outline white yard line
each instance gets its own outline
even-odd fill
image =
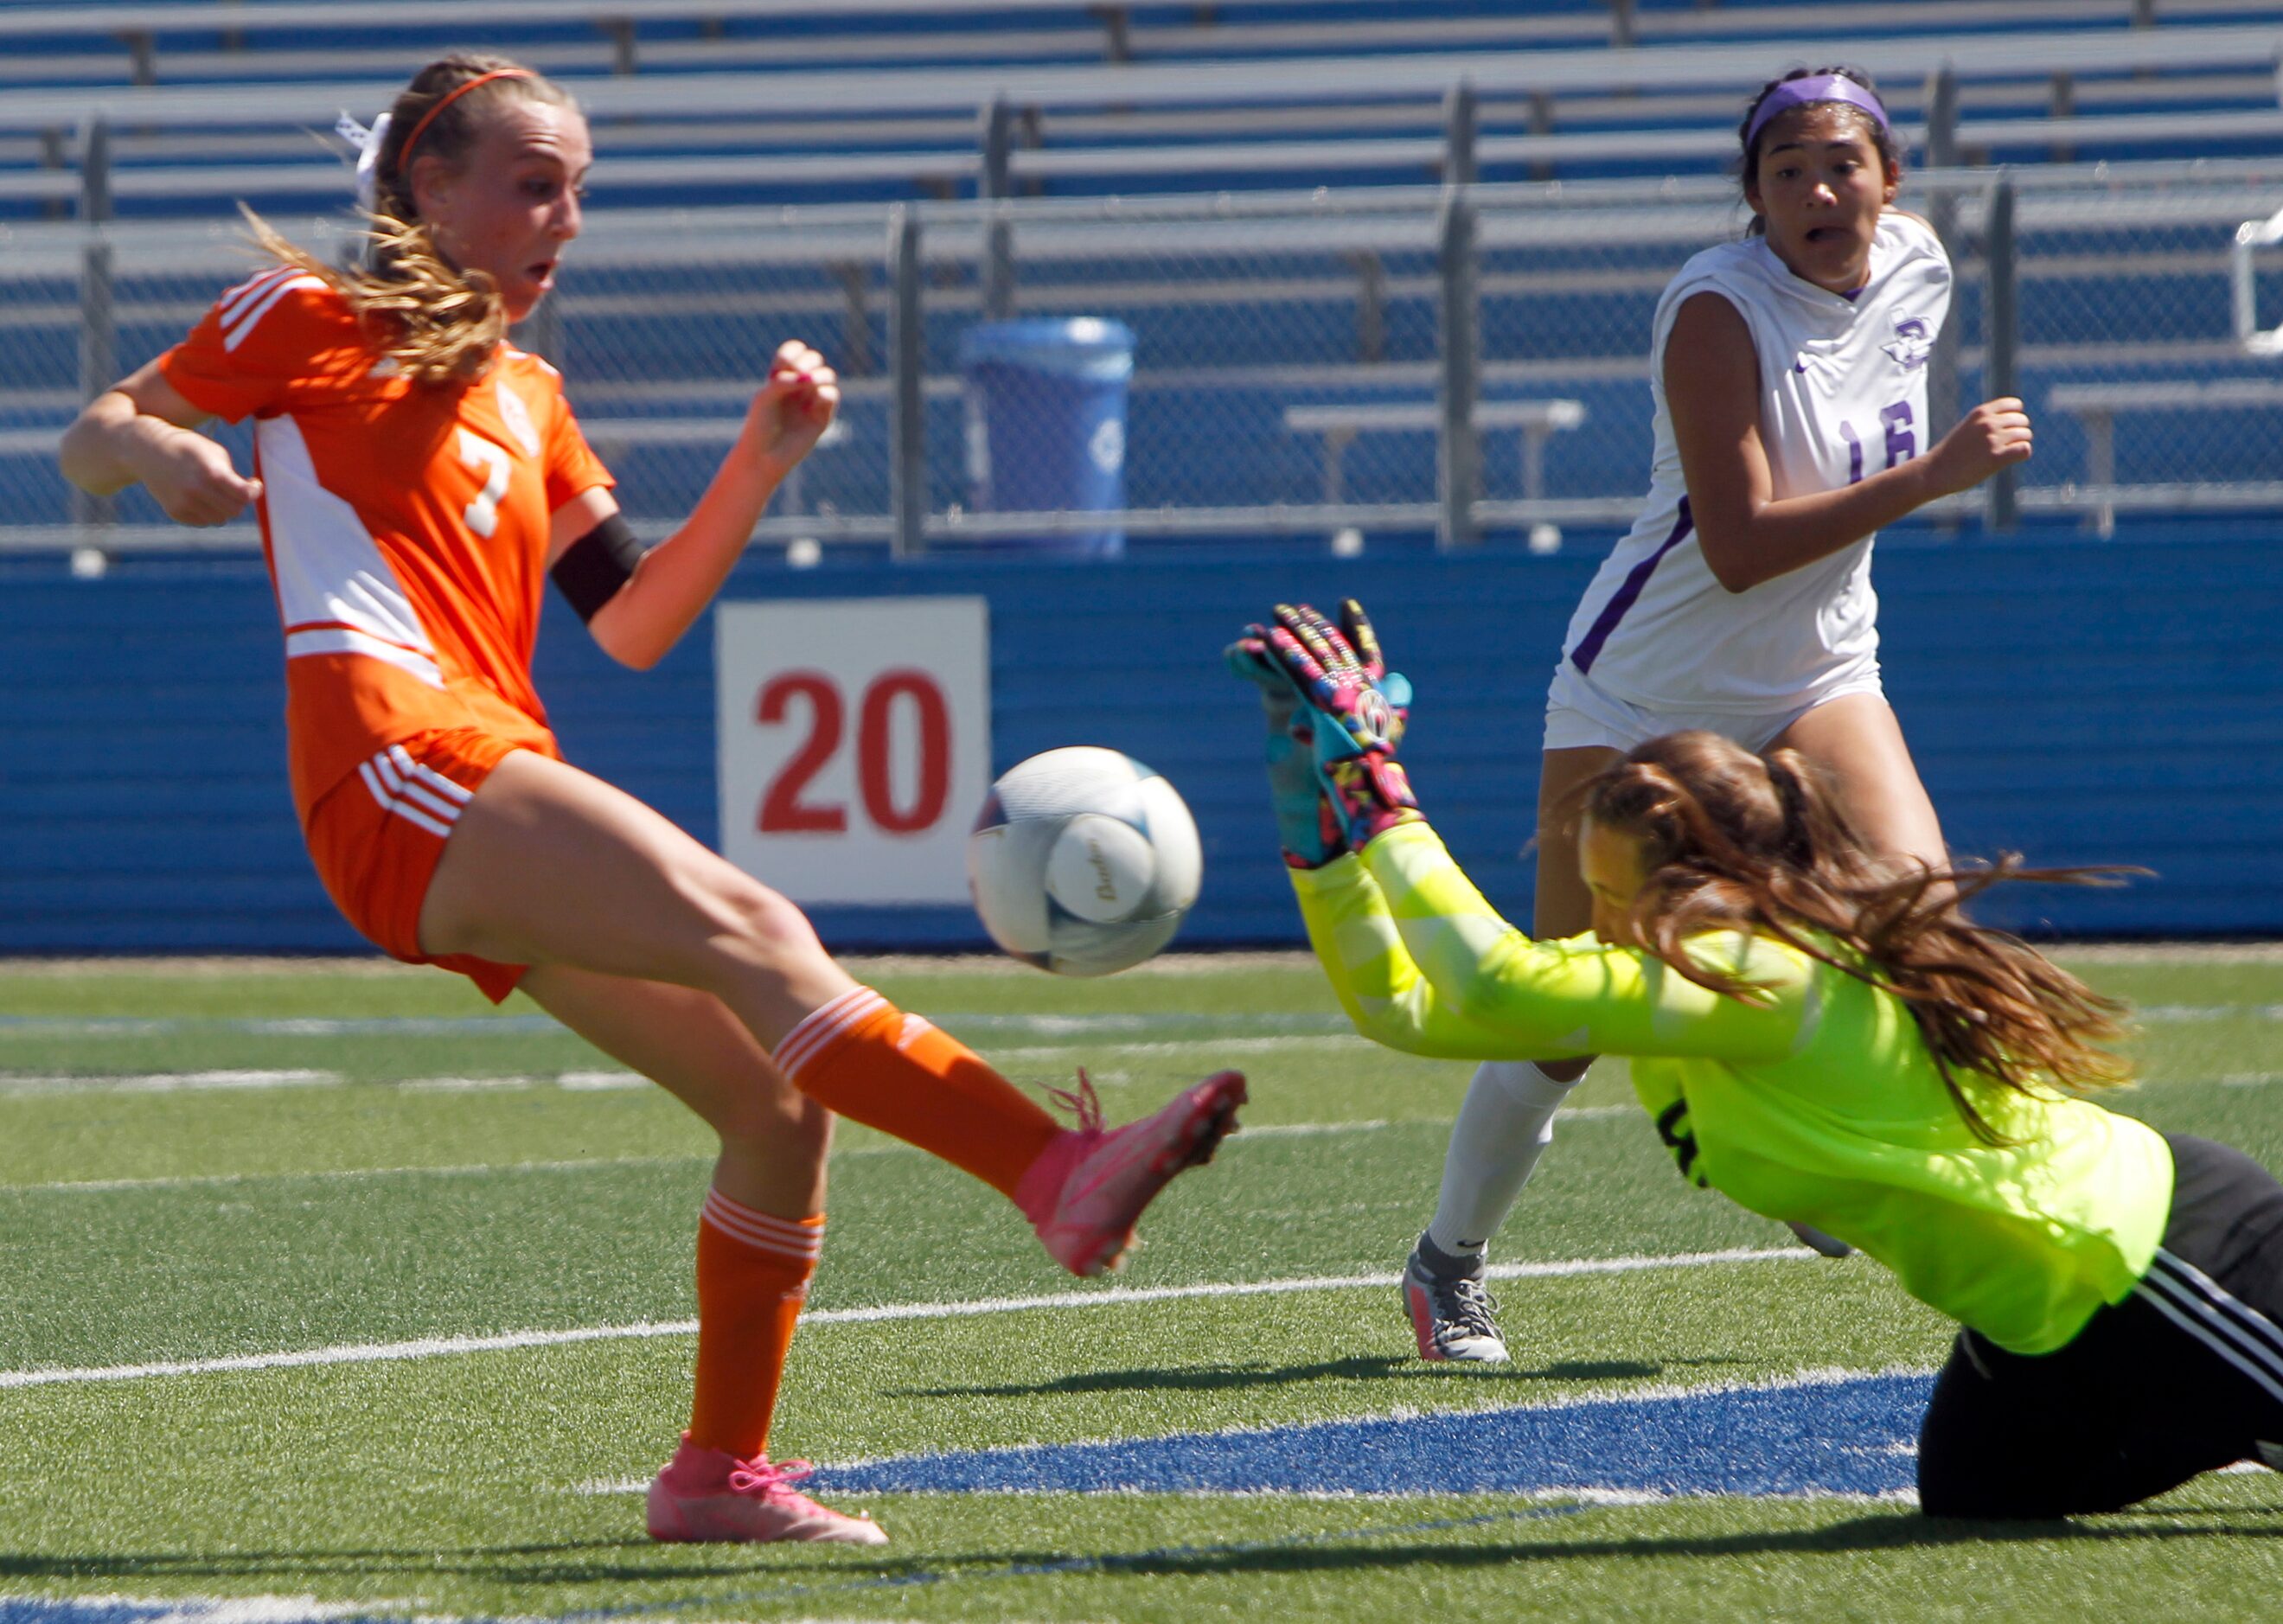
[[[633,1072],[579,1071],[550,1075],[510,1074],[493,1076],[440,1076],[411,1079],[376,1085],[409,1092],[477,1092],[553,1089],[576,1092],[635,1090],[651,1087],[651,1080]]]
[[[488,1174],[557,1173],[597,1168],[702,1163],[713,1159],[710,1152],[681,1154],[535,1160],[503,1163],[452,1164],[136,1177],[35,1183],[0,1183],[0,1196],[43,1193],[81,1193],[239,1186],[262,1183],[351,1181],[412,1176],[463,1177]],[[1438,1118],[1272,1124],[1243,1127],[1227,1144],[1236,1147],[1269,1138],[1323,1136],[1416,1128],[1446,1129],[1448,1125]],[[1568,1107],[1558,1113],[1561,1121],[1606,1120],[1640,1116],[1635,1105]],[[836,1150],[836,1159],[927,1154],[913,1145],[892,1143]]]
[[[1256,1141],[1270,1137],[1311,1137],[1352,1133],[1371,1133],[1404,1126],[1417,1126],[1423,1119],[1406,1124],[1384,1120],[1364,1120],[1350,1122],[1295,1123],[1240,1128],[1235,1136],[1224,1142],[1226,1146],[1234,1146],[1243,1141]]]
[[[303,1037],[364,1036],[385,1037],[464,1037],[557,1034],[564,1028],[544,1014],[455,1017],[199,1017],[27,1016],[0,1014],[0,1036],[106,1037],[222,1034]]]
[[[2253,1004],[2191,1004],[2173,1003],[2144,1005],[2127,1009],[2126,1022],[2165,1024],[2177,1023],[2194,1023],[2238,1019],[2272,1022],[2283,1019],[2283,1003]]]
[[[236,1091],[339,1086],[347,1081],[341,1074],[328,1070],[293,1068],[225,1070],[145,1074],[47,1074],[0,1073],[0,1097],[36,1096],[166,1093],[214,1090]],[[651,1086],[647,1079],[630,1072],[577,1071],[549,1075],[435,1076],[383,1082],[373,1085],[409,1092],[464,1092],[553,1089],[579,1092],[635,1089]]]
[[[1158,1011],[1087,1015],[953,1012],[934,1017],[938,1024],[965,1036],[1001,1064],[1063,1060],[1074,1052],[1106,1062],[1119,1057],[1251,1054],[1327,1048],[1357,1052],[1376,1047],[1332,1015],[1296,1011],[1231,1011],[1213,1014]],[[548,1016],[322,1018],[144,1018],[0,1015],[0,1040],[17,1034],[48,1038],[224,1033],[274,1036],[494,1036],[558,1033]],[[331,1070],[292,1068],[223,1070],[130,1075],[0,1074],[0,1098],[65,1093],[139,1093],[336,1086],[346,1079]],[[383,1084],[412,1091],[456,1092],[555,1088],[575,1091],[635,1089],[647,1086],[638,1075],[620,1071],[575,1071],[554,1075],[435,1076]],[[2283,1022],[2283,1003],[2175,1003],[2147,1004],[2131,1011],[2128,1019],[2150,1026],[2228,1021]],[[1102,1081],[1120,1080],[1118,1074],[1097,1068]],[[1219,1030],[1223,1036],[1173,1035]]]
[[[0,1073],[0,1097],[143,1094],[215,1090],[238,1091],[342,1085],[347,1080],[337,1071],[307,1068],[214,1070],[144,1074]],[[986,1058],[1003,1066],[1034,1061],[1066,1062],[1071,1055],[1115,1059],[1157,1056],[1269,1053],[1285,1050],[1371,1049],[1377,1047],[1352,1033],[1129,1041],[1095,1035],[1023,1046],[990,1045]],[[633,1072],[589,1070],[545,1074],[441,1075],[382,1081],[370,1085],[410,1093],[457,1093],[553,1089],[579,1092],[638,1090],[651,1086],[649,1080]],[[1114,1075],[1097,1066],[1091,1070],[1098,1081]]]
[[[623,1071],[564,1072],[555,1079],[556,1086],[566,1090],[582,1092],[636,1090],[651,1086],[651,1081],[639,1074]]]
[[[683,1154],[483,1163],[140,1177],[32,1184],[0,1184],[0,1195],[42,1193],[90,1193],[236,1186],[266,1183],[353,1181],[394,1177],[464,1177],[490,1174],[558,1173],[623,1167],[700,1164],[714,1159],[710,1152]],[[1376,1130],[1400,1125],[1378,1120],[1356,1122],[1274,1125],[1243,1130],[1250,1140],[1277,1136],[1310,1136]],[[835,1151],[838,1159],[898,1154],[925,1154],[911,1145],[892,1144]]]
[[[696,1321],[689,1320],[473,1337],[433,1338],[388,1344],[347,1345],[207,1359],[76,1369],[42,1369],[0,1372],[0,1389],[142,1379],[152,1378],[417,1360],[447,1355],[695,1334]],[[804,1327],[957,1318],[1033,1311],[1115,1308],[1142,1303],[1393,1287],[1399,1275],[1376,1274],[1148,1288],[1123,1288],[935,1303],[916,1303],[810,1312],[801,1316]],[[1821,1261],[1803,1248],[1735,1248],[1708,1253],[1492,1265],[1487,1272],[1494,1279],[1539,1278],[1620,1274],[1767,1261]]]
[[[236,1069],[184,1073],[110,1075],[33,1074],[0,1073],[0,1097],[92,1093],[165,1093],[215,1089],[236,1090],[335,1086],[345,1081],[340,1073],[313,1069]]]
[[[709,1152],[680,1154],[489,1163],[143,1177],[38,1184],[0,1185],[0,1196],[52,1192],[80,1193],[234,1186],[269,1183],[352,1181],[401,1176],[465,1177],[482,1175],[569,1172],[604,1167],[699,1164],[714,1159]],[[861,1149],[842,1153],[853,1155],[873,1153]]]
[[[2075,943],[2062,941],[2047,944],[2043,950],[2054,959],[2115,964],[2231,964],[2276,962],[2283,957],[2283,941],[2270,940],[2247,940],[2232,941],[2135,942]]]
[[[1018,1046],[987,1044],[979,1051],[994,1063],[1039,1058],[1060,1058],[1074,1053],[1113,1058],[1194,1053],[1257,1053],[1329,1047],[1380,1050],[1380,1046],[1355,1033],[1295,1034],[1281,1035],[1129,1041],[1099,1035],[1079,1035],[1059,1042]]]
[[[561,1035],[565,1029],[544,1014],[501,1014],[480,1016],[255,1017],[18,1015],[0,1013],[0,1037],[20,1035],[53,1039],[194,1035],[311,1037],[468,1037]],[[994,1035],[1046,1039],[1091,1038],[1105,1042],[1179,1033],[1228,1032],[1312,1036],[1351,1034],[1350,1023],[1336,1013],[1314,1011],[1240,1011],[1212,1012],[1173,1011],[1064,1014],[939,1011],[929,1010],[930,1019],[964,1036]]]

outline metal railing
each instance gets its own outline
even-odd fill
[[[788,152],[774,148],[775,129],[676,138],[670,126],[643,132],[660,151],[617,151],[590,183],[604,197],[623,200],[658,190],[770,200],[820,191],[892,187],[918,196],[974,193],[992,199],[1043,189],[1099,193],[1228,184],[1290,186],[1336,174],[1344,183],[1474,176],[1492,166],[1515,177],[1596,176],[1649,163],[1699,174],[1717,171],[1734,152],[1734,132],[1713,128],[1607,129],[1484,135],[1471,116],[1459,122],[1450,113],[1479,105],[1469,83],[1446,98],[1445,132],[1041,145],[1015,141],[1016,109],[1002,98],[980,109],[977,147],[935,145]],[[292,157],[203,164],[119,162],[112,124],[98,118],[77,136],[76,171],[58,168],[0,169],[0,203],[92,220],[112,218],[123,199],[151,212],[217,211],[241,196],[263,209],[303,208],[346,190],[353,156],[321,148],[303,135]],[[2239,107],[2193,112],[1959,119],[1954,98],[1933,102],[1946,126],[1898,121],[1895,132],[1905,152],[1945,151],[1956,163],[1985,163],[1993,153],[2033,161],[2088,147],[2223,151],[2264,142],[2283,150],[2283,108]],[[672,150],[717,139],[729,150]]]
[[[1307,105],[1414,98],[1431,102],[1464,79],[1486,96],[1605,96],[1616,86],[1643,95],[1706,90],[1738,98],[1796,50],[1783,40],[1750,39],[1623,48],[1458,49],[1083,64],[996,63],[976,66],[875,67],[619,74],[572,82],[594,119],[751,114],[758,99],[780,114],[967,113],[1001,96],[1018,107],[1044,110]],[[1916,85],[1947,69],[1960,82],[1973,83],[2272,69],[2283,26],[2277,17],[2187,27],[2036,27],[2055,10],[2042,4],[2006,13],[2020,27],[1990,32],[1890,33],[1894,7],[1829,7],[1817,13],[1818,27],[1846,41],[1845,55],[1890,85]],[[327,128],[339,109],[378,110],[401,88],[401,69],[261,83],[256,93],[239,83],[20,89],[0,98],[0,130],[73,129],[99,116],[119,124],[170,129]]]
[[[1739,234],[1746,217],[1729,182],[1699,180],[1399,188],[1311,193],[626,213],[593,216],[554,297],[518,340],[556,360],[590,437],[622,474],[621,497],[640,528],[667,528],[702,489],[776,342],[799,335],[825,351],[845,375],[845,439],[821,450],[759,530],[762,541],[880,545],[900,556],[976,541],[1040,543],[1118,529],[1132,536],[1433,535],[1454,548],[1510,534],[1557,546],[1562,527],[1628,522],[1648,480],[1649,316],[1660,289],[1694,251]],[[2237,340],[2240,287],[2283,309],[2283,275],[2255,245],[2239,260],[2238,227],[2283,202],[2283,162],[1921,171],[1903,199],[1942,225],[1958,272],[1949,340],[1929,361],[1933,433],[1988,394],[2021,394],[2038,420],[2038,458],[1944,511],[2005,528],[2023,514],[2073,513],[2102,527],[2121,512],[2283,508],[2271,448],[2283,430],[2283,391],[2259,387],[2271,366]],[[77,403],[175,339],[255,262],[234,228],[106,223],[18,229],[0,262],[0,549],[248,546],[252,533],[170,530],[139,491],[104,504],[66,491],[52,465],[53,437]],[[1112,510],[978,511],[962,342],[977,325],[1011,315],[1110,317],[1137,338],[1123,431],[1124,505]],[[346,250],[346,219],[284,223],[319,253]],[[995,456],[1040,455],[998,428]]]
[[[1249,9],[1263,20],[1246,23],[1165,16],[1165,9],[1102,0],[997,0],[988,10],[1087,37],[1111,63],[1168,47],[1216,42],[1251,53],[1297,47],[1377,51],[1397,43],[1412,49],[1430,29],[1456,48],[1498,49],[1599,45],[1626,52],[1670,42],[1785,42],[1799,34],[1800,20],[1775,7],[1639,7],[1631,0],[1609,0],[1605,15],[1517,9],[1506,15],[1425,4],[1401,20],[1341,14],[1375,0],[1256,0]],[[36,49],[39,41],[105,41],[136,84],[153,84],[184,51],[179,41],[216,39],[234,56],[259,57],[248,37],[271,35],[290,43],[302,27],[380,35],[387,43],[440,29],[459,38],[471,24],[461,0],[400,0],[389,5],[326,0],[179,0],[175,3],[13,6],[0,20],[0,48]],[[850,0],[827,7],[799,0],[494,0],[479,26],[550,39],[578,26],[607,45],[612,72],[631,76],[662,46],[674,57],[682,24],[795,25],[792,41],[818,38],[829,47],[900,48],[896,32],[845,26],[892,20],[957,30],[977,9],[966,0]],[[1826,38],[1851,39],[1901,27],[1923,35],[1955,30],[2039,27],[2075,32],[2108,25],[2153,32],[2161,20],[2155,0],[1920,0],[1907,10],[1836,0],[1816,8],[1812,24]],[[2166,0],[2162,22],[2221,26],[2243,20],[2241,0]],[[668,35],[643,39],[642,28],[664,23]],[[327,54],[354,62],[355,51],[337,51]],[[923,35],[916,49],[941,43]]]

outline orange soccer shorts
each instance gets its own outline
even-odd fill
[[[505,1000],[526,969],[464,955],[429,956],[420,949],[417,925],[425,897],[458,814],[503,757],[518,748],[535,748],[560,759],[551,734],[511,740],[475,727],[420,732],[380,747],[313,805],[304,824],[305,839],[321,881],[349,924],[390,955],[406,962],[433,964],[467,975],[495,1004]]]

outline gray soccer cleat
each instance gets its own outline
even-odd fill
[[[1401,1285],[1405,1307],[1415,1333],[1421,1358],[1434,1362],[1505,1362],[1509,1355],[1492,1318],[1494,1305],[1480,1280],[1466,1277],[1444,1277],[1430,1271],[1416,1248],[1406,1261]]]

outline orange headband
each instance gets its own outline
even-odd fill
[[[528,79],[535,76],[531,70],[520,67],[508,67],[486,72],[460,84],[436,102],[416,125],[400,152],[398,162],[400,174],[409,163],[427,128],[445,108],[463,95],[491,81],[515,78]]]

